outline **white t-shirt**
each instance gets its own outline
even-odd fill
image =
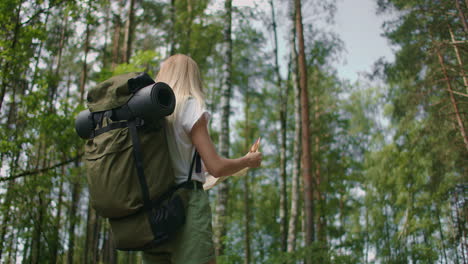
[[[188,175],[195,148],[189,136],[193,126],[202,116],[209,121],[210,115],[205,109],[201,109],[196,99],[192,98],[188,98],[185,102],[178,114],[175,118],[173,122],[167,122],[166,130],[168,146],[175,175],[176,184],[183,183],[188,179]],[[198,173],[195,172],[195,166],[194,164],[192,176],[192,179],[204,183],[205,179],[204,172]]]

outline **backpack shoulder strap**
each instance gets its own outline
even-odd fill
[[[194,153],[190,167],[190,169],[188,175],[189,175],[188,178],[187,182],[189,182],[192,180],[192,176],[194,164],[196,166],[195,168],[195,172],[198,173],[202,172],[201,171],[201,158],[197,150],[195,148],[195,153]]]

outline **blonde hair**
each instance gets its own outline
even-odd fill
[[[166,59],[161,65],[159,72],[156,77],[156,82],[165,82],[172,88],[176,98],[176,106],[173,114],[169,116],[169,120],[172,121],[177,117],[182,107],[187,99],[194,97],[198,103],[198,105],[202,110],[205,106],[205,95],[203,91],[201,77],[197,63],[191,57],[181,54],[176,54]]]

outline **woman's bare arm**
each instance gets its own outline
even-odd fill
[[[208,172],[215,177],[220,177],[230,175],[247,167],[260,167],[262,156],[261,152],[249,153],[243,157],[235,159],[227,159],[218,155],[209,135],[207,127],[207,118],[203,115],[195,124],[192,128],[190,135],[193,144],[194,144],[202,159]]]

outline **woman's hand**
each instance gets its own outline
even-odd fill
[[[262,157],[262,153],[260,152],[249,152],[244,156],[245,160],[246,158],[247,166],[251,168],[256,168],[260,166],[261,165]]]
[[[207,125],[207,118],[203,115],[193,126],[189,136],[190,136],[192,141],[200,155],[208,172],[216,178],[231,175],[247,167],[254,168],[259,167],[262,160],[262,154],[259,152],[250,152],[242,158],[234,159],[227,159],[218,155],[209,135]]]

